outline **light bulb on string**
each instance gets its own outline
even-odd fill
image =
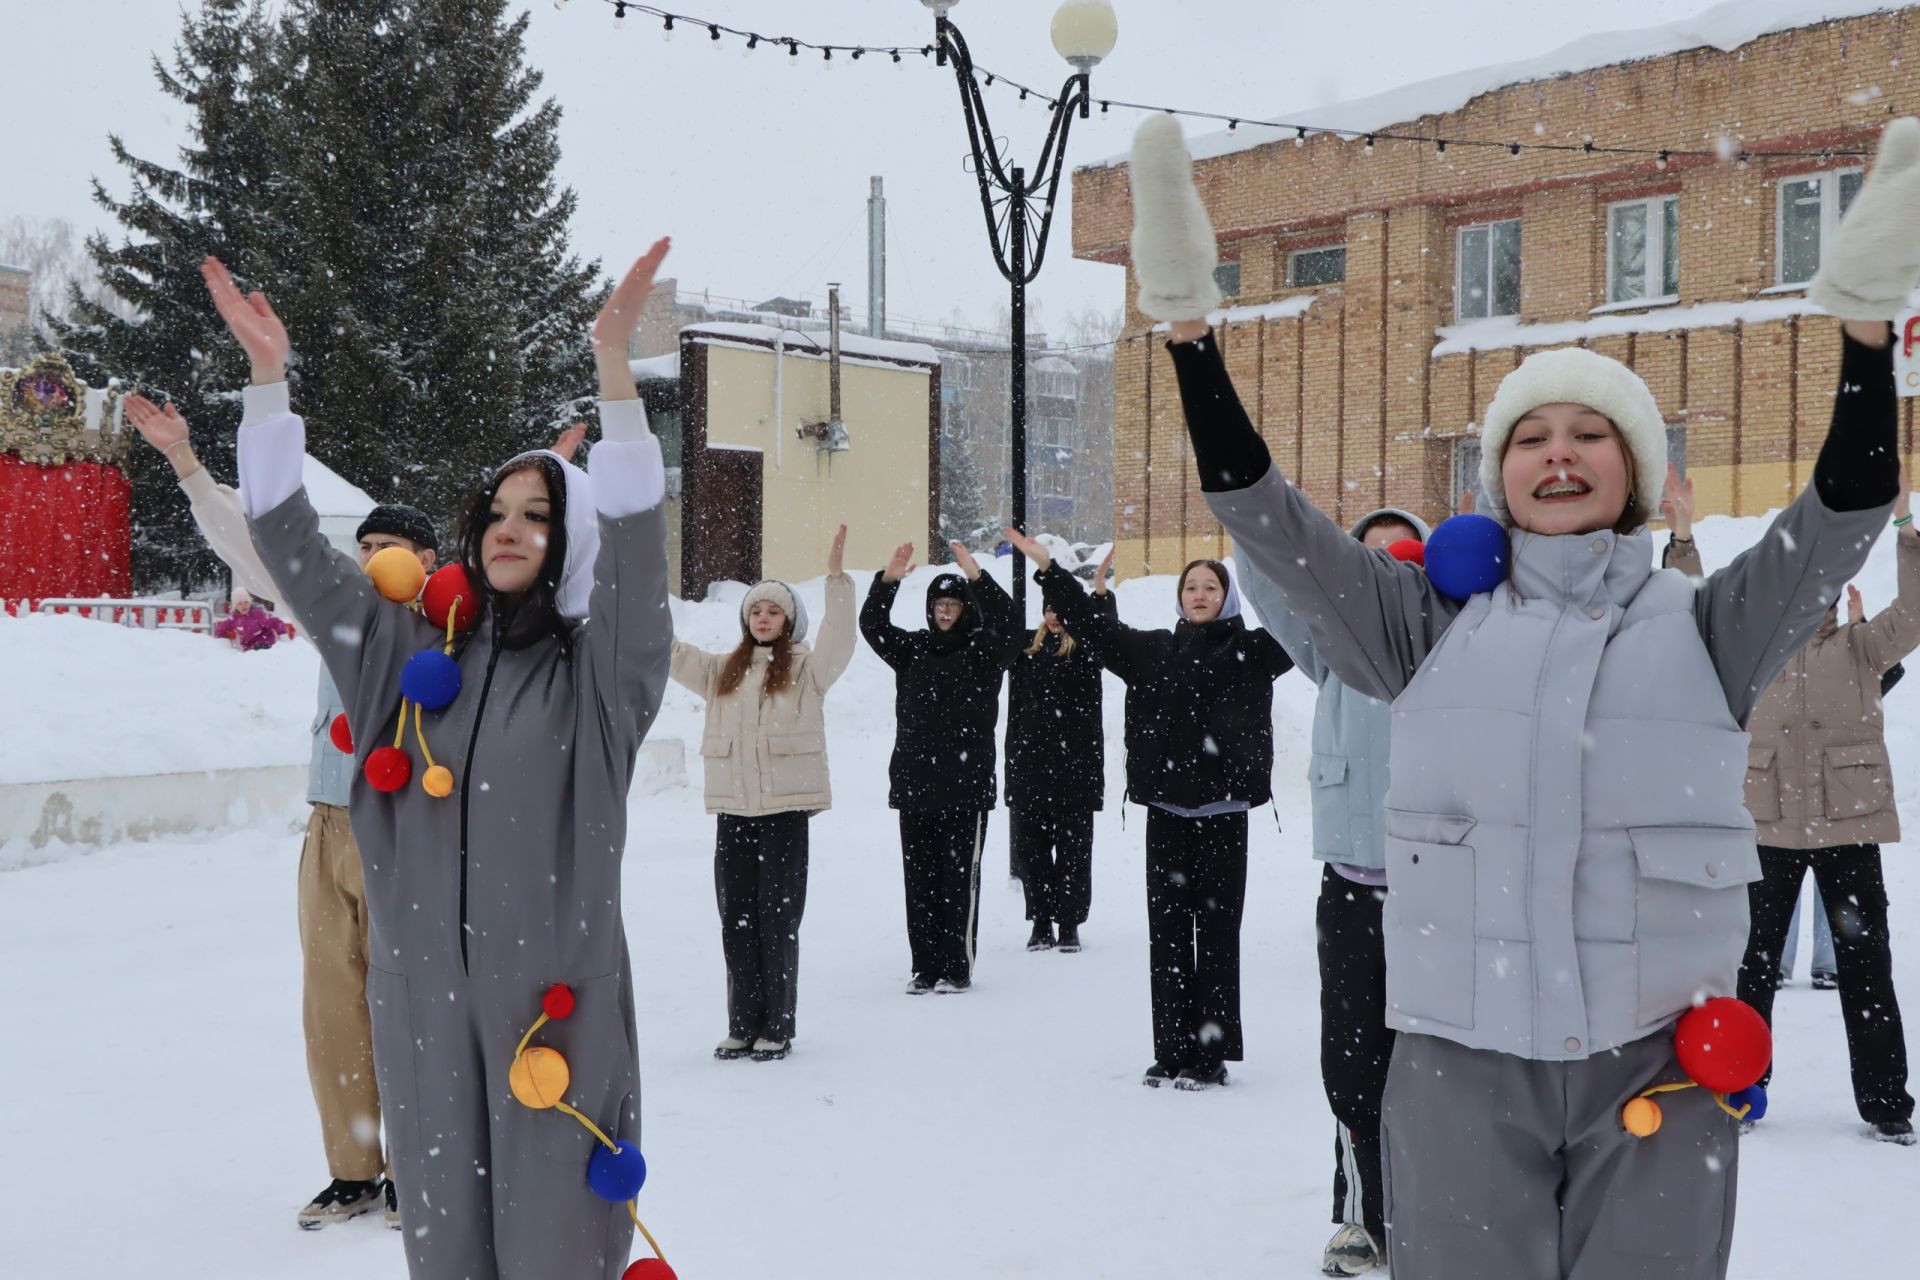
[[[743,50],[743,56],[750,56],[756,49],[760,39],[757,34],[750,34]]]
[[[1295,147],[1302,147],[1305,143],[1307,131],[1305,127],[1297,127],[1294,142]]]
[[[713,49],[718,51],[721,46],[721,33],[717,24],[709,24],[710,40],[710,44]]]
[[[672,15],[664,15],[662,35],[664,41],[671,42],[673,38],[674,30],[674,21]]]
[[[553,8],[557,11],[564,10],[566,0],[552,0]]]
[[[615,5],[613,26],[617,29],[624,29],[626,25],[627,13],[627,6],[623,1]]]
[[[823,65],[826,70],[831,70],[833,65],[832,56],[833,52],[831,46],[823,48]]]
[[[1367,156],[1372,156],[1374,151],[1374,134],[1365,135],[1364,146],[1364,154]]]
[[[904,65],[902,57],[899,51],[895,50],[892,54],[892,61],[896,67],[901,67]]]
[[[793,66],[797,65],[799,48],[797,40],[790,38],[786,41],[789,55],[788,65]]]

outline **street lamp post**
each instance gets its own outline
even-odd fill
[[[1022,533],[1027,532],[1026,341],[1026,286],[1037,276],[1044,259],[1064,165],[1067,138],[1074,115],[1086,119],[1090,108],[1090,71],[1111,52],[1117,39],[1117,23],[1109,0],[1064,0],[1053,17],[1051,33],[1056,50],[1075,68],[1051,106],[1051,123],[1033,171],[1005,163],[989,123],[987,109],[966,41],[947,15],[958,0],[920,0],[935,16],[937,61],[953,65],[966,120],[983,213],[998,268],[1011,285],[1010,419],[1011,431],[1011,522]],[[1022,626],[1025,620],[1025,559],[1014,551],[1013,600]],[[1041,201],[1037,221],[1031,204]]]

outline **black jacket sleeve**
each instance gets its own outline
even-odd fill
[[[859,628],[869,645],[888,666],[898,672],[911,662],[911,638],[909,633],[893,624],[890,619],[890,612],[899,587],[897,582],[888,583],[881,574],[876,574],[859,616]]]
[[[1277,639],[1266,629],[1251,629],[1247,632],[1250,653],[1259,664],[1262,671],[1270,679],[1277,679],[1291,671],[1295,665],[1294,661]]]
[[[1246,413],[1228,374],[1215,336],[1211,330],[1206,336],[1191,343],[1169,343],[1201,487],[1204,492],[1222,492],[1250,487],[1272,467],[1270,452]]]
[[[1864,511],[1893,502],[1898,492],[1897,395],[1893,379],[1893,348],[1875,349],[1843,335],[1841,376],[1830,429],[1814,467],[1812,480],[1822,502],[1832,511]]]

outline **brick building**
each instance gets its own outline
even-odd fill
[[[1230,371],[1278,462],[1326,512],[1346,521],[1384,502],[1441,518],[1478,475],[1477,423],[1501,377],[1533,349],[1578,343],[1629,363],[1646,379],[1667,416],[1674,453],[1695,480],[1701,513],[1752,514],[1783,505],[1805,483],[1827,426],[1838,361],[1838,325],[1804,300],[1821,248],[1859,184],[1863,159],[1817,153],[1870,151],[1887,119],[1920,108],[1920,61],[1902,56],[1908,40],[1920,47],[1920,8],[1909,7],[1686,47],[1678,29],[1596,39],[1530,65],[1409,87],[1380,100],[1326,108],[1307,123],[1443,137],[1720,151],[1725,160],[1465,147],[1249,129],[1192,138],[1198,184],[1219,235],[1227,310],[1215,317]],[[1137,289],[1128,269],[1128,324],[1116,355],[1115,524],[1123,573],[1165,572],[1225,546],[1194,477],[1170,359],[1132,303]],[[1126,265],[1132,215],[1124,157],[1075,172],[1075,256]],[[1913,453],[1913,402],[1902,402],[1903,452]],[[1764,159],[1767,150],[1815,152],[1808,157]]]

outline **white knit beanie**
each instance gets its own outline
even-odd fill
[[[1502,463],[1507,444],[1517,420],[1540,406],[1553,403],[1582,404],[1599,412],[1614,424],[1634,458],[1637,473],[1636,496],[1640,518],[1648,520],[1658,513],[1668,462],[1665,421],[1646,383],[1631,369],[1619,361],[1582,348],[1561,348],[1533,353],[1502,380],[1486,414],[1481,436],[1481,486],[1489,514],[1510,525],[1502,481]]]
[[[763,600],[770,600],[783,610],[788,620],[790,638],[796,642],[804,642],[807,628],[806,613],[795,592],[783,581],[768,579],[755,584],[743,597],[739,614],[743,634],[750,634],[747,620],[752,605]]]

